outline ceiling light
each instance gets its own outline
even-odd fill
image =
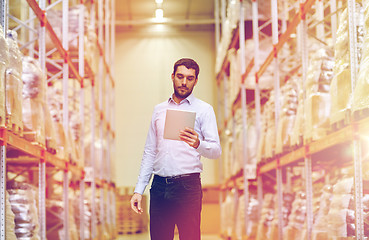
[[[163,9],[159,8],[155,10],[155,19],[159,21],[162,21],[163,19]]]
[[[159,4],[163,3],[163,0],[155,0],[156,3]]]

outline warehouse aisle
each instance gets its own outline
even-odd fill
[[[149,234],[148,232],[146,233],[139,234],[127,235],[119,235],[117,238],[117,240],[150,240]],[[203,237],[202,235],[202,240],[219,240],[223,239],[219,236],[217,235],[204,235]],[[179,240],[179,238],[177,234],[174,239],[175,240]]]

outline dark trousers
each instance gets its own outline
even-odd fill
[[[177,225],[180,240],[201,240],[200,226],[202,203],[202,192],[200,174],[190,174],[190,175],[174,179],[166,178],[155,175],[153,181],[150,191],[150,232],[151,240],[172,240],[174,237],[174,233],[175,225]]]

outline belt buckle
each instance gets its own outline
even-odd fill
[[[173,182],[168,182],[168,178],[169,179],[171,178],[167,177],[165,179],[166,184],[171,184]]]

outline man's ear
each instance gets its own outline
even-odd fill
[[[171,79],[174,80],[174,73],[171,74]]]

